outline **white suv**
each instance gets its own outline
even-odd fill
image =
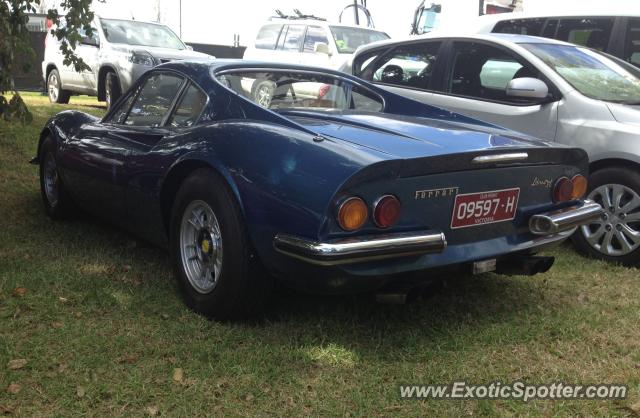
[[[62,64],[64,58],[60,48],[60,42],[51,34],[47,34],[44,60],[42,64],[42,71],[49,98],[52,103],[68,103],[71,94],[85,94],[97,96],[99,101],[106,101],[108,108],[146,71],[158,64],[177,59],[206,58],[214,58],[209,55],[195,52],[181,41],[171,29],[161,24],[127,20],[107,19],[95,17],[92,36],[83,36],[81,42],[76,46],[75,53],[91,68],[77,73],[72,66]]]
[[[283,18],[273,18],[262,26],[258,33],[254,45],[249,46],[244,53],[244,59],[309,65],[326,68],[337,69],[347,61],[358,47],[372,42],[389,39],[386,33],[372,29],[362,27],[328,23],[325,19],[315,18],[302,19],[295,17],[285,17]]]

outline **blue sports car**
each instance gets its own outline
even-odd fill
[[[588,161],[584,151],[544,142],[393,94],[354,77],[339,72],[307,67],[220,60],[171,62],[157,66],[142,77],[101,119],[76,111],[65,111],[52,118],[42,130],[34,163],[40,166],[41,193],[47,214],[54,219],[69,216],[75,206],[118,225],[143,238],[168,249],[187,304],[196,311],[218,319],[243,317],[256,312],[266,299],[274,279],[314,292],[349,292],[378,289],[400,283],[409,271],[413,280],[429,277],[429,271],[448,269],[530,275],[549,269],[554,258],[534,256],[541,248],[567,239],[577,226],[599,219],[602,207],[584,199]]]

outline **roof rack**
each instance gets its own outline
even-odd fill
[[[277,9],[276,8],[275,12],[277,16],[272,16],[269,20],[277,19],[300,20],[306,19],[307,20],[314,20],[325,21],[328,19],[309,14],[305,14],[301,13],[299,9],[293,9],[295,15],[288,15],[284,14],[281,10]]]

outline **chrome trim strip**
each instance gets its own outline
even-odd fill
[[[326,266],[346,264],[397,257],[430,253],[440,253],[446,248],[447,242],[444,233],[435,231],[399,233],[365,236],[344,238],[327,242],[320,242],[285,234],[277,234],[274,239],[274,248],[279,252],[307,262],[312,264]]]
[[[585,200],[582,205],[577,205],[551,212],[533,215],[529,221],[529,226],[530,232],[536,235],[548,235],[555,234],[575,228],[582,225],[592,223],[599,220],[604,212],[603,208],[599,204],[589,200]]]
[[[472,159],[472,163],[476,164],[480,164],[499,163],[517,161],[526,160],[528,157],[528,153],[524,152],[519,153],[498,154],[478,156]]]

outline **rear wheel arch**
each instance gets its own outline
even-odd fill
[[[37,158],[39,163],[40,156],[42,147],[42,145],[47,138],[51,138],[52,141],[57,148],[57,139],[51,130],[47,127],[46,127],[40,132],[37,148],[36,158]]]
[[[165,230],[168,234],[170,229],[171,211],[175,197],[182,183],[195,171],[201,169],[208,169],[220,177],[229,189],[231,193],[235,198],[242,217],[244,218],[245,212],[241,197],[230,176],[221,169],[206,161],[198,159],[189,159],[178,162],[170,169],[162,184],[160,194],[160,203]]]
[[[592,161],[589,166],[589,170],[590,174],[602,169],[607,168],[625,168],[639,172],[640,172],[640,163],[633,161],[625,159],[617,158],[609,158],[605,159]]]

